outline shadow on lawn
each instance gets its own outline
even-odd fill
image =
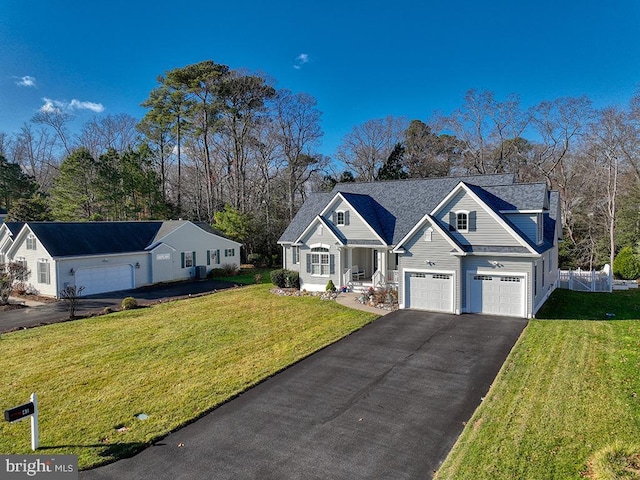
[[[99,450],[98,455],[104,458],[104,462],[93,465],[89,468],[95,468],[125,458],[131,457],[138,453],[149,446],[149,444],[140,442],[121,443],[107,444],[107,443],[63,445],[39,446],[38,450],[70,449],[76,452],[79,450],[88,448]]]
[[[536,319],[563,320],[640,320],[640,290],[616,291],[609,293],[578,292],[560,289],[556,289],[536,315]]]

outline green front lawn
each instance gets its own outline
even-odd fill
[[[615,321],[563,320],[532,320],[528,326],[504,366],[486,398],[468,423],[453,450],[438,473],[436,479],[582,479],[636,479],[640,478],[640,322],[632,320]],[[618,318],[629,318],[640,302],[640,292],[634,291],[605,294],[583,294],[558,290],[545,307],[545,316],[552,315],[552,307],[557,308],[560,317],[570,316],[600,318],[600,313],[610,311]],[[618,477],[611,473],[598,476],[588,466],[596,468],[603,460],[611,468],[620,462]],[[607,453],[607,449],[622,452],[629,450],[627,455]]]
[[[80,468],[87,468],[135,453],[146,445],[304,357],[371,322],[376,316],[310,297],[280,297],[269,294],[269,285],[256,285],[192,299],[166,303],[147,308],[5,334],[0,339],[2,366],[0,370],[0,408],[5,409],[26,402],[33,391],[37,393],[40,406],[40,443],[43,454],[78,454]],[[11,424],[0,421],[0,453],[30,453],[29,420]],[[145,421],[135,418],[140,412],[149,416]]]

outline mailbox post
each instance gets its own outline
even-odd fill
[[[38,448],[39,444],[38,429],[38,405],[36,393],[32,393],[30,397],[30,402],[28,403],[11,408],[4,411],[4,417],[6,421],[13,423],[21,420],[27,417],[30,417],[31,423],[31,446],[34,451]]]

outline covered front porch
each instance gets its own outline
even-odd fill
[[[373,287],[398,286],[397,254],[391,253],[391,250],[384,247],[343,247],[341,250],[340,260],[342,268],[342,285],[348,287],[352,290],[358,287]]]

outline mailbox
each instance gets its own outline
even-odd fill
[[[35,406],[33,402],[27,403],[4,411],[4,417],[6,421],[10,422],[14,422],[22,419],[35,413]]]

